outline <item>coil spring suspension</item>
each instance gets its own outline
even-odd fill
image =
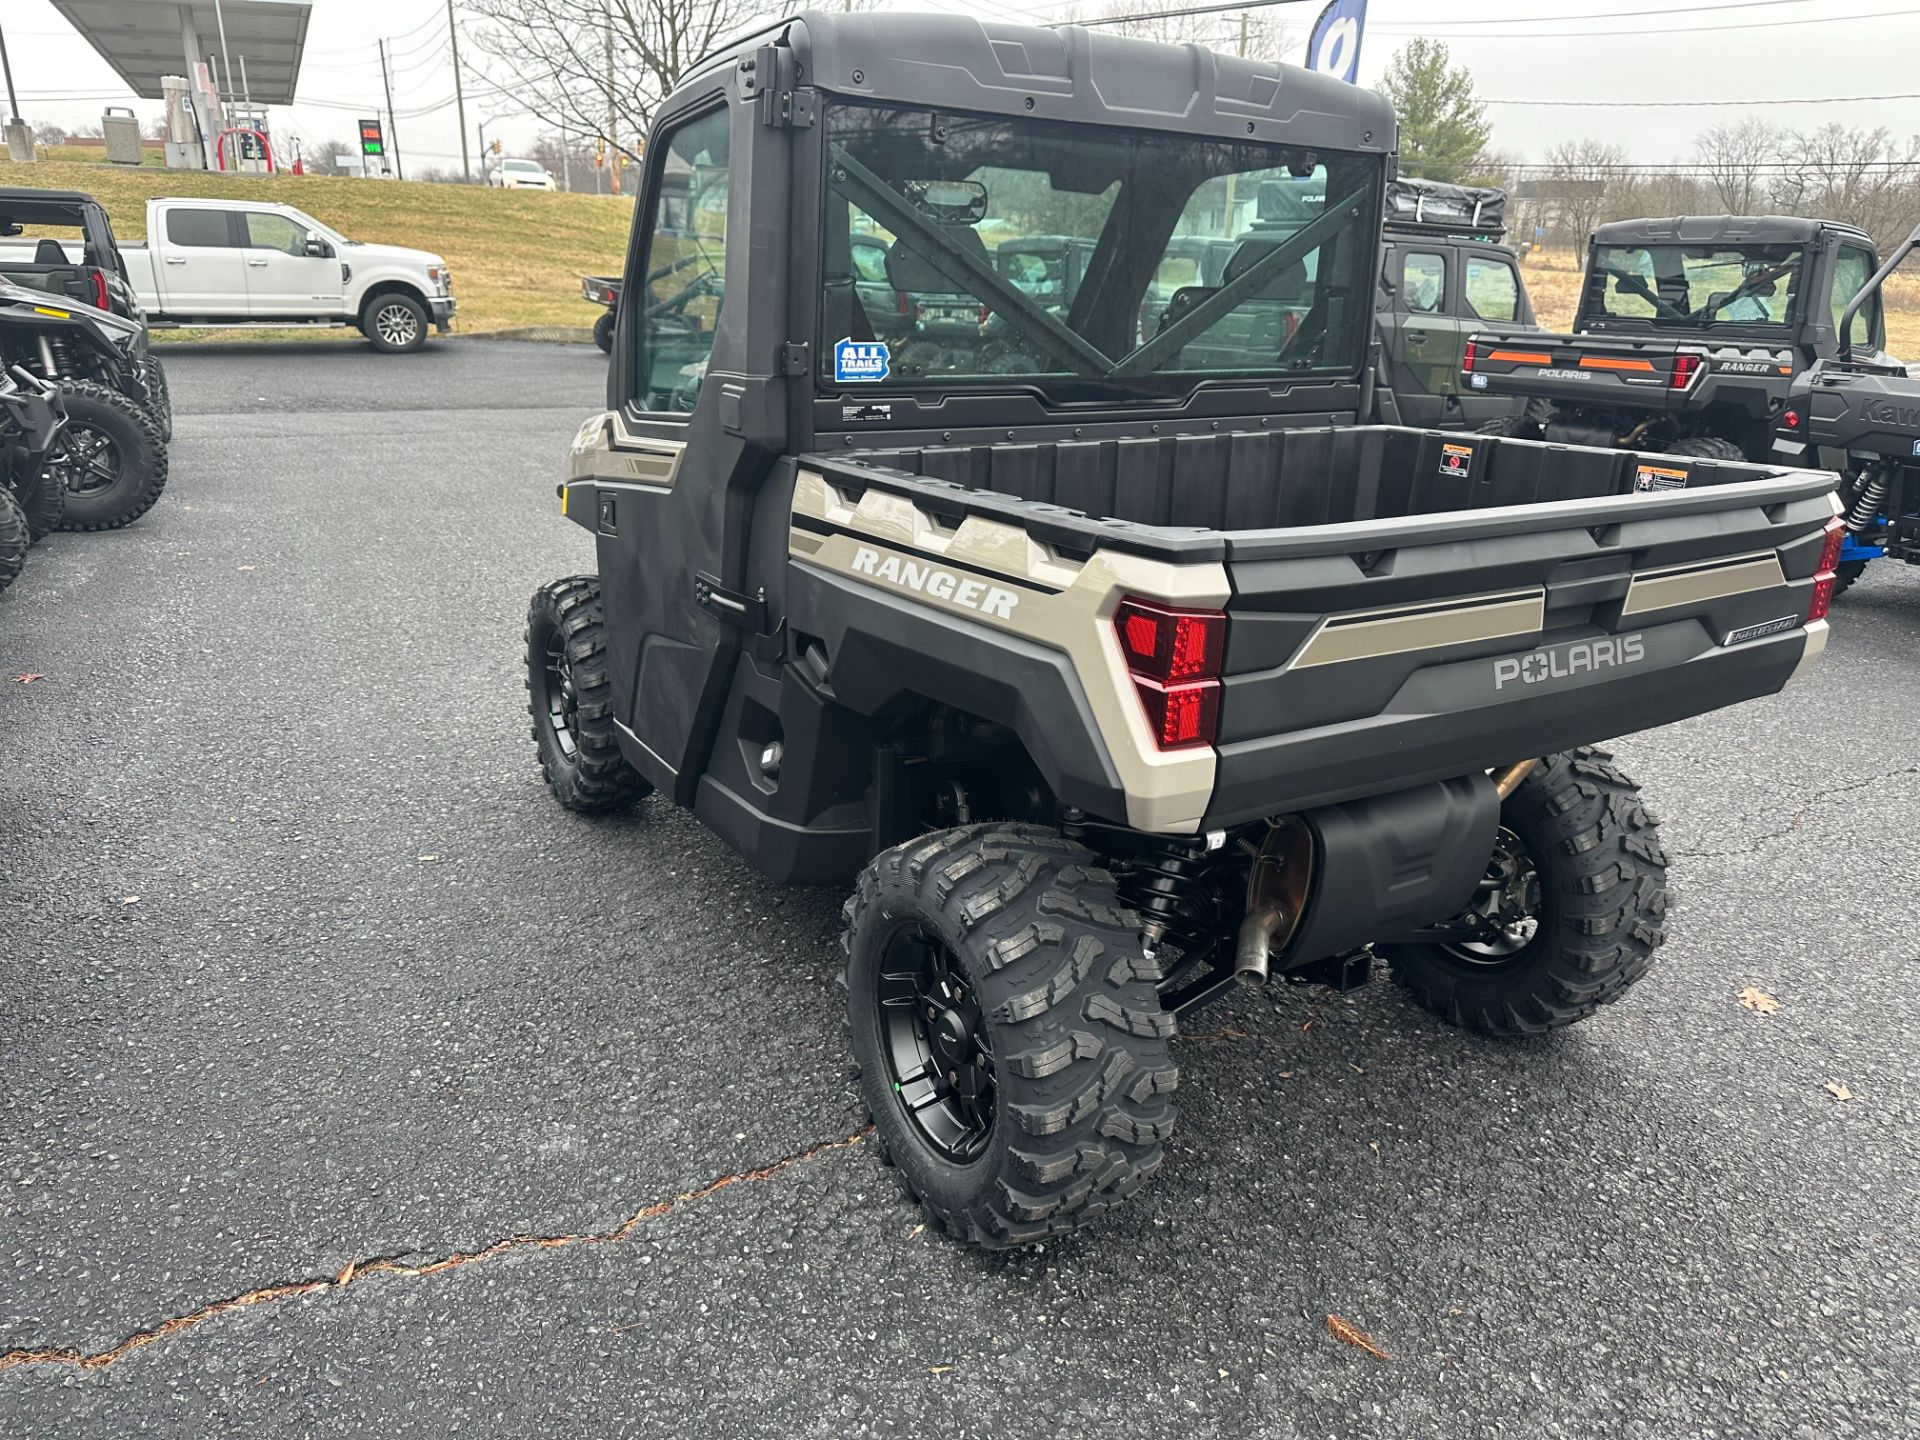
[[[50,381],[57,381],[73,369],[71,356],[66,339],[62,336],[42,332],[37,338],[40,378]]]
[[[1848,509],[1844,522],[1848,533],[1859,535],[1871,528],[1879,518],[1882,505],[1889,490],[1889,479],[1885,467],[1876,467],[1869,472],[1859,493]]]
[[[1244,892],[1244,872],[1246,857],[1232,847],[1210,852],[1203,845],[1174,842],[1141,852],[1114,870],[1120,897],[1141,915],[1145,937],[1153,948],[1170,948],[1185,960],[1211,961],[1215,948],[1232,935],[1240,917],[1230,895]]]

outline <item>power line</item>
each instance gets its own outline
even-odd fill
[[[1693,34],[1735,34],[1774,28],[1787,28],[1818,24],[1837,24],[1851,21],[1907,18],[1920,13],[1920,9],[1910,6],[1903,9],[1847,15],[1832,15],[1741,24],[1672,27],[1646,31],[1649,38]],[[1480,33],[1453,37],[1461,41],[1521,40],[1539,42],[1578,38],[1619,38],[1617,29],[1579,31]],[[1430,34],[1429,28],[1398,28],[1383,25],[1369,33],[1391,36],[1424,36]],[[1659,13],[1675,14],[1683,12],[1670,11]]]
[[[1507,25],[1550,25],[1571,21],[1680,15],[1732,10],[1749,11],[1782,6],[1811,4],[1830,5],[1833,0],[1741,0],[1741,3],[1720,3],[1666,6],[1649,9],[1615,10],[1561,14],[1451,20],[1438,19],[1422,23],[1422,30],[1472,28]]]
[[[1064,28],[1071,26],[1090,28],[1133,24],[1156,20],[1267,8],[1284,5],[1315,3],[1314,0],[1241,0],[1241,3],[1222,3],[1134,14],[1117,15],[1070,21],[1051,22],[1043,28]]]
[[[1645,101],[1487,98],[1483,104],[1531,107],[1615,108],[1699,108],[1776,106],[1786,105],[1859,103],[1920,99],[1920,91],[1903,93],[1809,97],[1777,97],[1716,100],[1651,100]]]

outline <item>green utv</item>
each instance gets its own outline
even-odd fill
[[[525,648],[535,744],[552,792],[571,809],[604,811],[653,792],[691,810],[774,881],[848,887],[845,979],[852,1046],[879,1153],[938,1227],[978,1246],[1015,1246],[1100,1216],[1158,1169],[1173,1123],[1180,1018],[1235,986],[1278,978],[1357,987],[1383,962],[1420,1006],[1491,1035],[1527,1035],[1585,1018],[1646,974],[1666,931],[1666,855],[1634,785],[1591,743],[1778,691],[1821,651],[1838,526],[1831,474],[1689,460],[1690,489],[1638,494],[1639,454],[1355,422],[1365,395],[1394,118],[1377,95],[1293,68],[1067,27],[1052,31],[949,15],[806,13],[694,66],[654,122],[613,340],[607,409],[580,426],[559,493],[563,513],[595,537],[599,572],[553,582],[532,599]],[[904,288],[968,296],[1003,322],[967,348],[884,326],[868,310],[853,249],[875,235]],[[992,262],[998,239],[1076,236],[1092,246],[1070,304],[1029,293]],[[1140,319],[1166,255],[1199,239],[1231,244],[1235,254],[1143,338]],[[1311,213],[1283,237],[1254,232],[1262,184],[1311,181]]]

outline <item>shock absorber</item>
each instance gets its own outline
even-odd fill
[[[1203,842],[1170,841],[1141,851],[1114,869],[1120,898],[1141,915],[1143,933],[1151,949],[1173,951],[1184,962],[1171,976],[1176,988],[1188,978],[1189,969],[1211,969],[1217,947],[1234,932],[1241,908],[1227,898],[1242,894],[1247,857],[1233,845],[1210,851]]]
[[[1865,473],[1865,478],[1858,493],[1846,512],[1844,524],[1848,532],[1855,535],[1863,534],[1879,520],[1882,506],[1889,489],[1889,481],[1886,466],[1876,466]]]
[[[50,381],[56,381],[61,378],[61,370],[55,355],[64,351],[64,344],[60,345],[57,351],[55,342],[43,331],[37,336],[39,353],[42,369],[42,377]]]

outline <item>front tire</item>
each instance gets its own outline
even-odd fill
[[[596,319],[593,329],[593,341],[603,353],[610,354],[613,347],[615,312],[608,310]]]
[[[1421,1005],[1452,1024],[1491,1035],[1510,1037],[1536,1034],[1577,1022],[1617,999],[1648,972],[1664,936],[1667,861],[1654,819],[1641,804],[1638,787],[1599,749],[1584,748],[1547,758],[1502,805],[1500,834],[1479,897],[1460,922],[1457,942],[1379,947],[1397,982]]]
[[[43,467],[35,479],[21,490],[14,493],[27,522],[32,541],[36,543],[60,528],[65,514],[67,492],[63,484]]]
[[[26,517],[11,491],[0,485],[0,591],[5,591],[22,572],[32,540]]]
[[[168,456],[157,422],[144,405],[122,393],[92,380],[61,380],[60,386],[69,422],[47,458],[44,473],[66,490],[62,528],[71,531],[97,531],[123,527],[153,508],[168,480]]]
[[[1142,949],[1139,918],[1118,899],[1112,877],[1088,850],[1051,830],[1031,825],[973,825],[926,835],[882,853],[862,873],[847,908],[847,987],[852,1044],[879,1151],[932,1223],[952,1237],[981,1248],[1002,1249],[1062,1234],[1098,1217],[1131,1194],[1159,1168],[1176,1116],[1170,1098],[1178,1078],[1168,1050],[1176,1025],[1158,999],[1159,966]]]
[[[141,378],[148,402],[148,408],[155,418],[162,440],[170,445],[173,436],[173,413],[170,395],[170,387],[164,367],[159,357],[150,353]]]
[[[391,291],[376,295],[367,302],[362,315],[361,328],[376,350],[389,354],[412,353],[422,348],[426,343],[429,321],[426,306],[409,294]]]
[[[618,747],[599,580],[594,576],[575,576],[543,586],[532,598],[525,635],[529,711],[540,764],[552,793],[561,804],[576,812],[595,813],[620,809],[649,794],[653,788],[628,762]]]

